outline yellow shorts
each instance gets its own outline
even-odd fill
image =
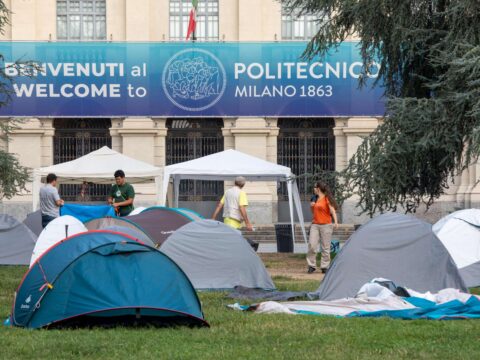
[[[242,222],[232,218],[226,217],[224,219],[224,223],[229,226],[235,229],[240,229],[242,225]]]

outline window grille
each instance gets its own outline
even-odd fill
[[[197,8],[195,39],[201,41],[218,41],[219,37],[218,33],[219,11],[218,0],[199,0]],[[170,0],[169,16],[170,14],[169,22],[170,40],[177,41],[181,41],[186,39],[190,13],[192,6],[191,0]]]
[[[98,40],[106,40],[106,0],[57,0],[57,40],[85,41]]]

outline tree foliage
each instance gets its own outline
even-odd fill
[[[298,14],[311,13],[318,15],[320,30],[309,43],[303,55],[308,58],[322,57],[354,33],[359,39],[359,47],[364,63],[360,86],[365,86],[363,82],[369,64],[376,59],[381,63],[381,70],[376,85],[383,84],[386,98],[386,116],[383,123],[370,136],[366,137],[344,171],[338,172],[347,194],[352,191],[358,194],[361,211],[372,215],[377,211],[396,210],[398,205],[410,212],[415,211],[422,202],[429,206],[443,193],[455,176],[478,159],[480,148],[480,0],[282,0],[284,7]]]
[[[26,183],[30,180],[29,169],[21,165],[16,156],[0,148],[0,201],[4,198],[9,199],[18,194],[26,190]],[[16,127],[17,122],[13,122],[4,120],[0,120],[0,145],[2,141],[5,143],[9,133]]]
[[[5,198],[9,199],[18,194],[26,190],[26,184],[29,180],[29,171],[27,167],[22,166],[14,154],[9,153],[7,147],[10,134],[17,129],[21,121],[17,119],[0,119],[0,201]],[[0,107],[5,105],[11,101],[12,93],[12,89],[11,85],[14,80],[6,74],[3,57],[0,53]],[[3,34],[6,25],[9,24],[10,12],[3,1],[0,0],[0,33]],[[31,62],[27,62],[17,61],[13,66],[22,71],[29,71],[38,66]]]

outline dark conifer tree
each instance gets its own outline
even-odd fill
[[[430,205],[442,194],[456,175],[477,160],[480,150],[480,0],[281,0],[282,4],[296,13],[313,13],[318,15],[320,29],[307,46],[304,56],[311,58],[322,56],[353,33],[359,38],[359,47],[365,66],[363,73],[367,72],[368,64],[377,59],[381,61],[381,71],[378,83],[383,82],[387,101],[385,121],[370,136],[366,137],[344,171],[338,172],[344,198],[353,192],[359,195],[359,206],[362,211],[371,215],[377,211],[394,210],[399,206],[410,212],[415,211],[422,202]]]

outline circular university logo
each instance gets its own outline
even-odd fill
[[[202,111],[212,106],[219,101],[225,91],[226,85],[226,73],[224,68],[218,58],[208,51],[200,49],[186,49],[175,54],[167,63],[163,71],[162,84],[166,95],[171,102],[179,108],[188,111]]]

